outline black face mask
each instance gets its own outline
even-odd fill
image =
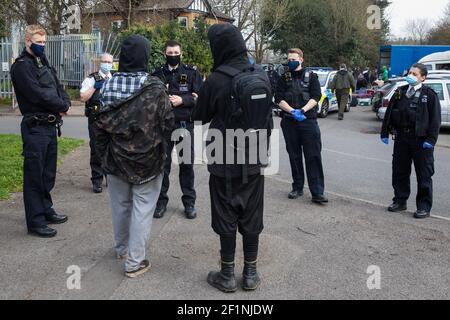
[[[181,55],[175,56],[167,56],[166,54],[166,60],[168,65],[172,67],[175,67],[180,64],[181,60]]]

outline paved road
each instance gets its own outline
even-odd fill
[[[151,242],[149,246],[148,257],[153,265],[150,271],[137,280],[124,279],[122,262],[116,260],[113,251],[113,237],[108,192],[96,196],[91,192],[88,165],[89,149],[86,145],[67,156],[58,170],[57,184],[52,194],[56,210],[70,215],[68,223],[56,226],[58,237],[51,239],[39,239],[26,235],[24,219],[22,194],[14,194],[10,200],[0,204],[0,299],[155,299],[180,300],[203,299],[237,300],[342,299],[450,299],[450,272],[450,233],[449,222],[433,219],[420,221],[413,219],[410,213],[390,214],[381,207],[330,195],[330,204],[323,206],[315,205],[306,197],[293,201],[287,201],[284,190],[290,186],[274,176],[266,179],[264,230],[261,238],[258,268],[263,280],[257,292],[244,292],[241,288],[234,294],[223,294],[205,283],[209,270],[218,270],[219,240],[211,228],[208,174],[204,165],[196,166],[196,180],[198,219],[188,221],[183,215],[177,168],[173,168],[168,211],[164,218],[153,222]],[[236,275],[240,283],[243,264],[242,243],[240,235],[237,242]],[[67,283],[74,284],[77,267],[81,272],[80,290],[71,290]],[[373,290],[366,283],[373,284],[378,273],[380,289]],[[172,314],[175,310],[167,310],[170,319]]]
[[[322,133],[324,152],[323,151],[326,188],[327,192],[352,198],[359,199],[385,206],[389,205],[393,196],[393,191],[391,185],[391,163],[393,143],[387,146],[380,143],[378,134],[381,124],[368,108],[353,108],[343,122],[337,121],[337,114],[332,114],[326,119],[319,119]],[[450,218],[450,161],[448,161],[450,152],[450,130],[442,130],[435,156],[436,160],[436,174],[434,179],[435,201],[433,214]],[[87,118],[79,117],[70,117],[65,119],[63,130],[63,135],[88,140],[88,133],[86,127]],[[281,132],[280,134],[280,172],[277,178],[283,181],[291,181],[291,176],[289,162]],[[19,133],[20,117],[0,117],[0,133]],[[415,173],[412,177],[412,197],[409,204],[409,210],[415,210],[415,196],[416,192]],[[279,128],[279,119],[276,119],[276,127]],[[285,191],[289,192],[289,185]]]

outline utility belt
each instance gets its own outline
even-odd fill
[[[62,124],[63,126],[63,121],[60,117],[53,114],[41,113],[34,113],[32,114],[26,114],[23,119],[28,128],[32,128],[38,126],[45,126],[56,127],[58,131],[58,137],[60,137],[62,133],[61,130]]]
[[[411,127],[404,127],[402,128],[398,128],[394,129],[394,137],[415,137],[416,135],[416,133],[415,128]]]

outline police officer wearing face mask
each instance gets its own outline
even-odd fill
[[[441,124],[441,110],[440,101],[436,93],[430,88],[423,84],[428,73],[426,66],[422,64],[414,64],[409,71],[408,75],[405,79],[409,85],[397,89],[387,109],[382,128],[381,137],[383,143],[389,144],[389,134],[393,133],[395,140],[393,158],[393,169],[392,180],[395,196],[392,203],[387,210],[391,212],[398,212],[407,210],[407,202],[411,192],[410,187],[411,164],[414,163],[418,184],[418,191],[416,199],[417,210],[414,217],[420,219],[430,217],[433,201],[433,190],[432,177],[434,173],[434,148],[437,142]]]
[[[190,139],[191,157],[189,162],[183,156],[183,161],[180,166],[179,180],[183,195],[182,200],[185,210],[186,219],[195,219],[197,215],[195,207],[196,195],[194,187],[194,126],[191,116],[193,109],[196,104],[197,97],[203,82],[200,73],[193,67],[181,63],[182,53],[182,47],[180,43],[176,41],[168,41],[166,45],[166,64],[161,68],[155,71],[153,75],[159,78],[165,83],[168,88],[171,102],[175,116],[176,125],[175,130],[180,129],[184,129],[183,137],[178,141],[167,141],[167,157],[165,165],[163,184],[154,217],[157,218],[162,218],[166,210],[169,199],[167,193],[169,189],[169,177],[172,163],[171,154],[175,145],[184,146],[183,139]]]
[[[101,166],[101,158],[96,152],[95,143],[96,145],[95,132],[93,126],[94,126],[95,118],[100,106],[100,91],[105,81],[111,78],[111,72],[113,64],[113,56],[107,53],[104,53],[101,58],[100,69],[99,71],[91,74],[82,82],[80,93],[81,101],[86,103],[85,108],[85,114],[88,119],[88,125],[90,141],[90,155],[91,179],[94,193],[102,193],[103,172]]]
[[[314,203],[322,204],[329,201],[324,195],[324,178],[321,155],[322,146],[320,129],[317,120],[318,102],[321,97],[321,89],[319,80],[317,75],[313,72],[309,73],[302,68],[303,58],[303,54],[302,50],[295,48],[288,51],[288,69],[279,80],[275,96],[275,101],[283,111],[281,125],[287,148],[289,155],[293,179],[293,187],[292,192],[288,195],[289,199],[296,199],[303,196],[304,179],[303,156],[304,154],[308,182],[312,197]]]
[[[55,69],[51,67],[45,55],[46,33],[40,26],[31,25],[26,28],[25,42],[27,46],[11,67],[11,76],[19,107],[23,117],[21,125],[21,131],[23,143],[24,169],[24,175],[23,194],[28,232],[39,237],[53,237],[58,233],[47,224],[61,224],[68,220],[67,216],[57,214],[53,208],[52,198],[50,193],[55,184],[57,161],[57,131],[60,136],[61,117],[65,115],[70,109],[70,98],[64,91],[56,75]]]

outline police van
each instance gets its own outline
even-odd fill
[[[331,92],[331,84],[338,71],[334,70],[324,69],[310,69],[318,75],[319,81],[321,86],[322,96],[319,102],[318,116],[322,118],[326,118],[330,112],[339,110],[336,94]],[[350,92],[349,100],[348,104],[345,109],[345,112],[349,112],[352,99],[352,92]]]
[[[431,54],[422,58],[419,62],[425,65],[429,71],[432,70],[450,70],[450,51],[447,51],[443,52],[439,52]]]

